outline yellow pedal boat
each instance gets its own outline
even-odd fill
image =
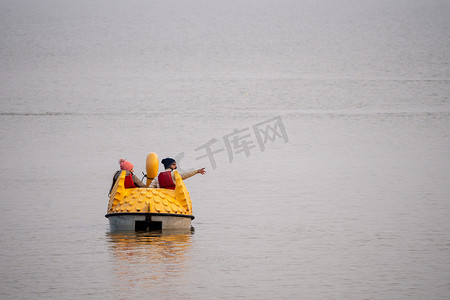
[[[115,183],[111,191],[107,211],[106,218],[108,218],[111,231],[119,231],[181,229],[191,229],[191,222],[194,217],[192,213],[192,205],[189,193],[179,173],[175,169],[175,190],[156,188],[125,188],[124,184],[126,171],[122,171],[118,179]],[[156,154],[152,153],[147,158],[147,174],[157,174],[158,162]],[[147,187],[152,180],[147,179]]]

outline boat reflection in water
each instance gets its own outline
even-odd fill
[[[188,254],[192,248],[193,230],[189,229],[183,229],[179,230],[172,230],[137,232],[106,232],[106,238],[109,243],[108,248],[112,258],[112,262],[113,269],[111,273],[114,277],[112,287],[114,287],[112,293],[118,293],[112,298],[131,297],[148,297],[152,295],[155,297],[166,295],[169,290],[175,286],[188,285],[190,264]],[[183,289],[176,288],[178,291]]]

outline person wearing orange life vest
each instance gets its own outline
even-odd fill
[[[175,160],[171,158],[166,158],[161,161],[165,168],[165,171],[161,172],[150,184],[149,188],[156,188],[175,189],[175,176],[173,171],[177,169],[177,165]],[[202,174],[203,176],[206,172],[204,168],[199,169],[191,169],[187,171],[178,172],[183,180],[193,176],[197,174]]]
[[[120,170],[115,173],[113,178],[113,182],[111,186],[110,193],[114,185],[122,171],[125,170],[126,172],[125,183],[124,181],[125,188],[135,188],[137,187],[142,188],[146,188],[146,185],[133,174],[134,168],[133,164],[130,162],[124,159],[120,159],[119,162],[120,166]]]

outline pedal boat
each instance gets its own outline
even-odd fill
[[[126,171],[122,171],[111,192],[107,210],[106,218],[108,218],[111,231],[144,231],[174,229],[191,229],[191,222],[194,217],[192,213],[192,205],[189,193],[178,171],[174,171],[175,179],[175,190],[156,188],[125,188],[124,184]]]

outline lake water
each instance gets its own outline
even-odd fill
[[[0,299],[234,299],[449,299],[450,288],[450,2],[437,0],[291,1],[103,1],[0,1],[0,139],[2,208],[0,250]],[[185,180],[194,205],[193,232],[111,233],[105,216],[108,190],[121,157],[133,162],[138,176],[145,169],[145,157],[152,151],[161,157],[177,157],[181,168],[206,167],[208,173]],[[214,154],[206,156],[208,146]]]

